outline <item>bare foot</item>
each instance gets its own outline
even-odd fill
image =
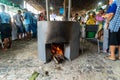
[[[9,50],[6,48],[1,49],[4,51],[5,51]]]

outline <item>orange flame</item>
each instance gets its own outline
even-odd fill
[[[63,53],[62,48],[61,50],[59,46],[54,46],[53,44],[51,52],[56,55],[63,55]]]
[[[63,53],[62,49],[61,49],[58,47],[57,46],[56,53],[57,54],[63,55]]]

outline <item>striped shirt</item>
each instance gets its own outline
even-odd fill
[[[117,7],[115,15],[114,15],[112,20],[111,20],[109,24],[109,28],[111,32],[118,32],[120,28],[120,0],[116,0]],[[117,1],[118,1],[118,2],[117,3]]]

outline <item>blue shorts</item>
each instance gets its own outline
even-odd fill
[[[24,27],[22,26],[15,25],[17,26],[17,33],[24,33]]]
[[[31,32],[31,29],[32,25],[30,24],[25,24],[25,31],[27,32]]]

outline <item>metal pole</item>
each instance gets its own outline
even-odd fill
[[[71,13],[71,0],[69,0],[68,11],[68,21],[70,21]]]
[[[27,2],[25,0],[24,3],[23,7],[26,8],[27,8]]]
[[[48,0],[46,0],[46,9],[47,21],[51,20],[50,19],[49,16],[49,11],[48,4]]]
[[[64,0],[64,22],[66,19],[66,0]]]

